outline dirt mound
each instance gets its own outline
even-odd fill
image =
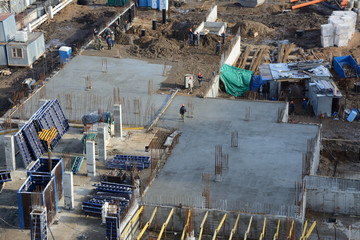
[[[210,48],[211,49],[215,49],[216,44],[220,39],[221,38],[213,34],[208,34],[206,35],[205,35],[201,37],[201,41],[202,45]]]
[[[142,44],[141,44],[134,42],[139,45],[136,45],[132,46],[129,51],[130,51],[130,54],[137,56],[141,56],[139,55],[145,56],[149,58],[170,58],[178,54],[180,49],[179,45],[174,41],[169,40],[164,37],[161,37],[157,39],[153,39],[148,42],[142,42]],[[147,41],[144,39],[149,39],[145,37],[138,39],[137,41]]]
[[[258,33],[259,36],[264,36],[274,32],[274,29],[268,27],[261,23],[252,21],[250,20],[241,20],[243,21],[239,21],[233,28],[234,32],[235,30],[235,33],[240,26],[240,35],[243,37],[252,37],[256,36],[254,34]]]

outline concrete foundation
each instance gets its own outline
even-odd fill
[[[210,208],[228,210],[241,210],[256,213],[268,213],[282,215],[297,215],[298,207],[294,205],[294,182],[302,182],[302,154],[307,151],[308,139],[315,138],[320,127],[316,125],[278,123],[279,119],[279,111],[283,110],[286,104],[282,102],[258,102],[218,99],[196,99],[177,96],[157,126],[178,128],[182,133],[166,164],[151,186],[143,199],[145,203],[155,203],[173,206],[186,203],[190,206],[203,207],[201,173],[210,173]],[[215,182],[214,171],[215,164],[214,157],[216,145],[222,145],[223,152],[229,153],[229,170],[223,171],[222,182]],[[193,101],[195,118],[188,118],[183,123],[178,115],[178,106],[187,101]],[[232,131],[238,131],[239,135],[238,148],[231,148],[230,137]],[[242,121],[248,108],[252,109],[248,121]]]
[[[123,137],[122,126],[122,114],[121,105],[114,105],[114,109],[113,111],[114,117],[114,121],[115,127],[114,125],[115,133],[115,137],[119,137],[121,138]]]
[[[106,138],[107,132],[107,127],[99,127],[98,130],[97,138],[98,154],[98,159],[102,161],[106,161],[106,144],[107,136]]]
[[[87,170],[88,176],[96,176],[96,169],[95,152],[95,142],[93,141],[87,141],[86,144],[86,154],[87,166]]]
[[[264,0],[239,0],[239,3],[244,7],[249,7],[253,8],[263,4],[266,1]]]
[[[74,207],[74,193],[73,178],[73,174],[71,171],[68,171],[64,172],[64,208],[67,209],[73,209]]]
[[[15,153],[15,149],[14,136],[12,135],[6,135],[5,137],[4,135],[4,139],[5,157],[6,165],[7,169],[9,169],[13,171],[16,170]]]
[[[349,215],[360,216],[360,180],[345,179],[314,176],[305,176],[306,187],[305,202],[307,209],[318,212],[334,214],[345,214]]]

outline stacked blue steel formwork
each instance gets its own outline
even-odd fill
[[[117,205],[119,214],[123,212],[130,202],[133,193],[132,186],[128,185],[114,183],[106,182],[102,182],[99,184],[93,184],[96,188],[96,192],[88,201],[84,201],[82,205],[82,209],[87,213],[89,213],[97,215],[101,215],[104,204],[107,202]]]
[[[50,130],[53,126],[57,131],[57,135],[52,141],[50,145],[52,150],[55,147],[65,133],[68,131],[69,127],[68,121],[65,116],[57,99],[48,101],[40,107],[37,111],[23,127],[15,135],[15,140],[20,150],[21,155],[23,160],[26,167],[33,161],[34,161],[40,157],[46,152],[48,151],[47,143],[38,137],[38,133],[44,129]]]
[[[106,216],[105,220],[107,221],[105,222],[106,228],[106,239],[109,240],[118,240],[119,238],[118,234],[119,224],[119,219],[118,217],[110,216]]]
[[[57,200],[60,200],[62,196],[63,190],[63,178],[64,172],[63,159],[61,158],[52,158],[51,171],[49,168],[49,162],[48,158],[40,158],[28,169],[27,174],[27,176],[34,175],[44,175],[54,177],[55,183],[57,190]]]
[[[41,209],[35,209],[31,212],[30,216],[31,216],[30,230],[31,236],[31,240],[46,240],[47,238],[47,214],[45,209],[43,208]]]
[[[36,207],[42,207],[46,210],[47,222],[51,223],[55,215],[58,210],[57,191],[55,181],[55,177],[51,177],[50,175],[30,175],[23,184],[20,188],[17,193],[20,225],[21,229],[29,228],[31,223],[30,218],[31,211]]]
[[[114,168],[128,170],[132,170],[134,166],[135,167],[139,170],[143,170],[145,168],[149,168],[151,163],[151,157],[149,156],[143,156],[123,155],[116,155],[112,160],[108,160],[107,165],[108,168]]]
[[[7,182],[13,180],[11,179],[10,170],[0,170],[0,183],[2,183]]]

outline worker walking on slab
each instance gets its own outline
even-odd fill
[[[203,76],[200,71],[198,74],[198,78],[200,89],[202,86]]]
[[[222,34],[221,33],[222,39],[222,43],[225,44],[226,37],[226,33],[224,30]]]
[[[189,33],[189,44],[192,45],[193,44],[193,40],[194,36],[192,29],[190,27],[189,31],[188,35]]]
[[[184,104],[182,104],[182,105],[179,112],[180,112],[181,117],[183,121],[185,121],[185,117],[186,109]]]
[[[290,101],[289,107],[290,113],[288,114],[293,115],[294,115],[295,111],[295,106],[294,101]]]
[[[218,43],[216,45],[216,55],[220,55],[221,47],[221,43],[219,40]]]

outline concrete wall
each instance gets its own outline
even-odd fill
[[[319,164],[320,160],[320,152],[321,142],[320,144],[321,138],[321,130],[322,126],[321,124],[316,135],[315,140],[312,154],[312,158],[313,160],[310,167],[310,175],[315,175],[318,169]]]
[[[208,87],[207,90],[207,91],[204,95],[204,97],[211,98],[216,98],[218,96],[219,90],[219,75],[216,75],[210,82]]]
[[[211,33],[213,33],[219,36],[226,30],[226,26],[227,26],[226,22],[205,22],[204,25],[204,29],[210,30],[208,31]]]
[[[215,5],[207,16],[206,18],[206,22],[215,22],[217,19],[217,5]]]
[[[208,211],[208,217],[203,230],[203,236],[206,235],[213,236],[214,231],[218,226],[225,213],[227,214],[224,224],[218,234],[219,238],[225,235],[225,238],[229,237],[231,231],[234,226],[238,214],[240,214],[239,222],[237,230],[234,236],[234,239],[243,238],[248,227],[251,216],[253,216],[253,219],[251,231],[251,236],[255,239],[259,238],[263,227],[264,217],[266,217],[266,224],[265,239],[273,239],[275,233],[277,228],[278,220],[280,219],[279,239],[285,239],[286,231],[286,218],[282,217],[267,215],[254,215],[236,212],[226,212],[214,210],[196,209],[192,209],[192,214],[195,237],[197,238],[199,234],[202,221],[207,211]],[[184,207],[180,208],[174,208],[174,213],[166,229],[168,230],[176,232],[178,236],[181,236],[185,224],[185,220],[188,209]],[[150,229],[154,231],[155,225],[155,221],[157,225],[156,228],[159,230],[167,218],[172,208],[169,207],[162,206],[158,208],[155,220],[151,224]],[[155,206],[149,206],[145,205],[142,220],[143,225],[149,220],[154,210]],[[295,231],[297,239],[300,235],[301,229],[301,220],[295,220]]]
[[[306,208],[313,211],[335,214],[347,214],[359,216],[360,214],[360,181],[358,180],[345,179],[324,177],[316,176],[305,176],[306,188]]]
[[[202,32],[203,28],[204,28],[204,24],[206,23],[203,22],[195,29],[194,33],[199,32],[199,33]]]
[[[282,117],[281,122],[286,123],[288,122],[289,110],[289,102],[286,102],[285,107],[284,105],[283,113]]]
[[[239,57],[241,52],[240,45],[241,38],[242,37],[238,36],[236,41],[230,53],[226,58],[224,62],[224,63],[229,65],[232,66],[238,58]]]

